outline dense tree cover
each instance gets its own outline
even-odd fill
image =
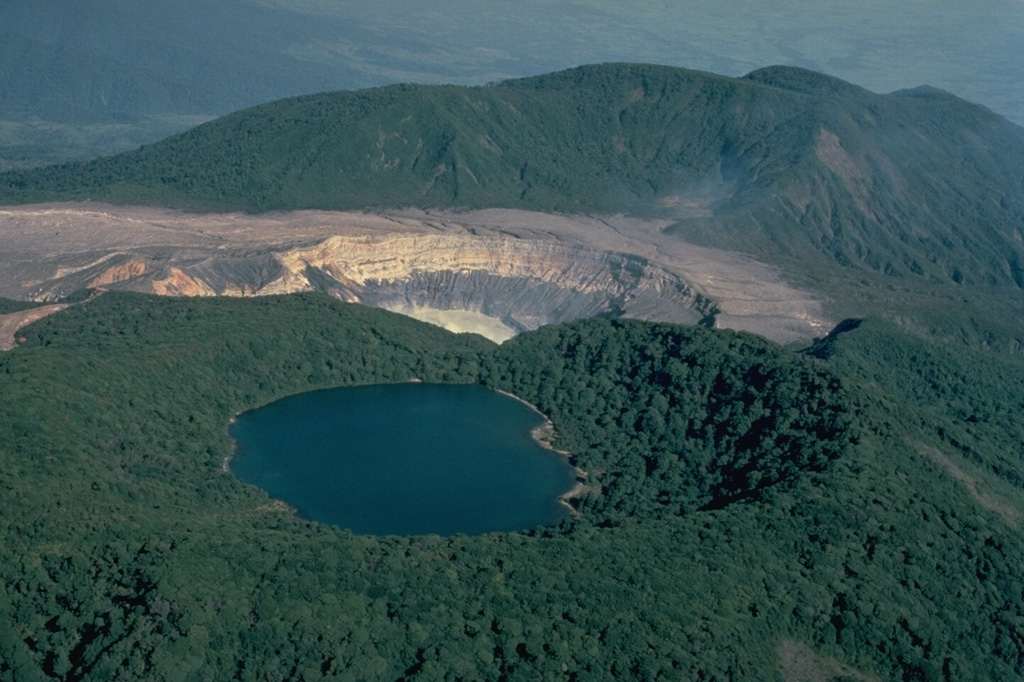
[[[931,416],[870,378],[856,356],[881,358],[872,338],[839,334],[831,360],[801,357],[744,334],[602,319],[538,330],[499,347],[475,336],[459,336],[407,319],[314,295],[250,300],[168,299],[111,292],[28,327],[25,344],[0,358],[0,618],[0,678],[16,680],[596,679],[778,679],[778,648],[791,641],[881,679],[1008,680],[1024,674],[1020,531],[973,499],[963,484],[921,455],[911,441]],[[478,381],[517,392],[551,413],[562,446],[603,490],[584,496],[578,512],[556,528],[468,537],[367,537],[300,519],[220,469],[232,448],[225,429],[232,414],[297,391],[356,383],[415,379],[448,382]],[[893,387],[915,364],[909,360],[889,364]],[[1004,501],[1021,509],[1021,496],[1009,489]]]
[[[1024,429],[1024,363],[1019,355],[989,352],[950,342],[940,342],[907,332],[891,322],[872,320],[846,320],[831,334],[808,350],[808,354],[827,359],[830,365],[847,375],[856,377],[899,407],[903,428],[948,453],[955,453],[960,463],[997,487],[1011,486],[1017,494],[1024,492],[1024,463],[1021,459]]]
[[[0,314],[5,314],[24,310],[41,305],[30,301],[23,301],[8,299],[0,297]]]
[[[592,320],[546,328],[508,342],[485,363],[485,381],[531,401],[559,424],[560,443],[577,455],[582,469],[600,471],[601,494],[587,500],[588,512],[618,520],[689,513],[701,509],[713,509],[741,499],[759,499],[768,488],[809,472],[822,470],[854,440],[849,404],[836,379],[821,369],[800,365],[773,344],[749,335],[711,334],[701,328],[683,329],[624,320],[609,323]]]
[[[1024,286],[1024,249],[1016,237],[1024,226],[1024,131],[987,110],[937,91],[923,89],[880,96],[833,78],[800,69],[773,67],[736,78],[652,65],[605,64],[480,87],[402,85],[281,100],[231,114],[165,141],[111,158],[0,175],[0,203],[82,199],[169,205],[204,210],[364,209],[386,207],[508,207],[565,212],[657,214],[678,220],[669,232],[690,240],[779,260],[792,259],[932,282]]]

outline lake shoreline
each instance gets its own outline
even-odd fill
[[[236,454],[237,448],[237,444],[232,437],[232,444],[231,452],[225,456],[222,462],[222,471],[225,473],[232,473],[229,467]],[[236,422],[241,413],[240,412],[232,416],[228,423],[228,427],[227,430],[230,438],[230,429]]]
[[[530,430],[530,435],[540,446],[567,459],[573,468],[575,475],[575,484],[570,490],[558,496],[557,501],[569,510],[570,514],[579,514],[580,512],[572,505],[571,501],[579,498],[584,494],[589,491],[590,487],[587,482],[588,473],[575,465],[571,460],[571,453],[565,450],[560,450],[554,446],[556,435],[554,424],[537,406],[514,394],[497,388],[490,388],[495,392],[512,399],[530,408],[544,419],[544,423]]]

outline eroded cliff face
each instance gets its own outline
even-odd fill
[[[85,287],[135,290],[166,295],[205,296],[251,296],[321,290],[345,300],[402,312],[458,330],[486,330],[498,325],[495,340],[542,325],[597,315],[722,326],[753,331],[782,342],[815,338],[832,327],[812,294],[788,287],[775,270],[742,255],[694,246],[665,235],[660,224],[625,219],[555,216],[502,209],[460,214],[413,212],[382,214],[312,212],[251,216],[236,214],[186,214],[157,209],[75,204],[0,209],[0,296],[53,301]]]
[[[332,237],[315,245],[276,255],[284,271],[280,278],[264,287],[259,294],[320,289],[348,301],[393,309],[408,306],[447,310],[468,310],[496,318],[517,332],[547,324],[598,315],[642,317],[689,324],[713,319],[715,304],[694,291],[682,278],[636,255],[600,251],[550,241],[456,235],[392,235],[381,237]]]
[[[305,291],[323,291],[346,301],[397,310],[471,311],[497,320],[516,333],[547,324],[600,315],[634,317],[671,322],[710,324],[716,311],[714,303],[698,293],[681,277],[636,255],[596,250],[547,240],[467,235],[386,234],[357,236],[335,235],[312,244],[278,251],[272,248],[189,253],[112,254],[81,265],[62,265],[44,284],[43,291],[71,291],[84,287],[125,288],[165,295],[198,296],[230,295],[235,296],[283,294]]]

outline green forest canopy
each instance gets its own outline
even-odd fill
[[[0,508],[0,619],[0,677],[13,680],[398,679],[771,679],[779,675],[779,650],[800,646],[863,673],[890,679],[1010,679],[1024,674],[1023,544],[1014,520],[978,504],[969,487],[921,452],[941,451],[980,492],[1021,510],[1021,465],[1005,449],[1019,437],[1024,397],[1014,360],[960,350],[957,362],[945,361],[945,350],[873,321],[850,325],[804,355],[746,334],[630,321],[592,320],[539,329],[501,345],[316,295],[249,299],[170,299],[109,292],[28,327],[24,344],[0,358]],[[579,501],[579,513],[553,529],[471,536],[370,537],[299,519],[220,468],[231,447],[226,428],[231,415],[292,393],[332,386],[412,380],[480,383],[515,393],[552,416],[559,440],[596,488]],[[965,413],[957,401],[985,390],[993,401]]]

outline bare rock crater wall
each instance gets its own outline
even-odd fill
[[[0,296],[51,302],[82,288],[126,289],[168,295],[201,296],[252,296],[320,290],[348,301],[396,310],[421,309],[468,312],[494,318],[516,333],[546,324],[599,315],[747,329],[782,342],[815,338],[832,327],[812,294],[794,289],[781,280],[777,271],[742,255],[689,245],[663,233],[659,225],[636,220],[561,216],[506,210],[453,214],[418,212],[375,214],[308,211],[284,214],[189,214],[154,208],[113,207],[86,203],[0,208]]]

